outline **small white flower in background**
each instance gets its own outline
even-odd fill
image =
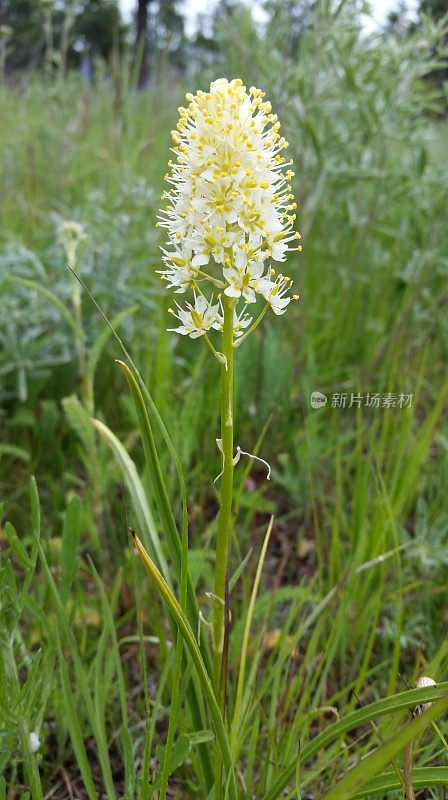
[[[87,238],[85,230],[83,226],[75,221],[64,221],[60,224],[59,231],[59,240],[64,248],[69,266],[73,269],[75,268],[79,247]]]
[[[180,327],[167,330],[176,332],[182,335],[187,335],[194,339],[199,337],[204,334],[212,328],[220,330],[222,326],[222,318],[219,313],[219,303],[214,305],[206,299],[203,295],[195,296],[194,306],[187,302],[187,309],[182,308],[176,303],[178,311],[176,312],[170,309],[170,311],[181,323]]]
[[[270,261],[284,261],[288,251],[302,249],[296,244],[301,235],[294,230],[296,205],[291,187],[293,174],[280,152],[289,145],[279,133],[280,124],[261,90],[251,87],[249,92],[240,80],[218,79],[211,84],[210,91],[187,95],[188,106],[179,108],[180,119],[172,135],[176,162],[169,161],[170,173],[165,177],[171,187],[162,197],[168,202],[160,213],[158,225],[167,229],[168,243],[162,250],[165,268],[160,272],[168,287],[178,293],[197,288],[200,283],[209,281],[235,302],[254,303],[258,294],[277,315],[284,313],[290,301],[290,280],[280,275],[275,280]],[[202,294],[195,297],[194,307],[189,303],[175,314],[182,324],[176,331],[195,338],[211,328],[217,329],[217,309],[209,304],[209,315]],[[238,313],[234,336],[239,336],[248,316]],[[197,312],[200,322],[193,317]]]
[[[29,741],[30,753],[34,753],[38,751],[41,743],[37,732],[35,731],[34,731],[29,734]]]
[[[431,678],[425,676],[421,676],[416,682],[415,687],[417,689],[428,687],[436,685],[436,682]],[[424,703],[416,706],[413,712],[414,716],[418,715],[422,713],[432,706],[432,702]]]

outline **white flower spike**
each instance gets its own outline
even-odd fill
[[[283,314],[290,301],[290,280],[280,275],[276,279],[270,261],[284,261],[289,250],[302,250],[297,244],[300,234],[294,231],[296,205],[291,188],[292,172],[281,153],[288,145],[279,132],[280,124],[261,90],[251,87],[249,92],[240,80],[218,79],[211,84],[209,92],[199,90],[195,95],[187,94],[188,107],[179,109],[180,118],[172,137],[176,162],[169,161],[170,172],[165,178],[172,187],[162,196],[168,203],[160,213],[158,225],[167,229],[168,243],[162,250],[165,267],[160,272],[168,287],[177,293],[195,290],[194,307],[189,303],[174,314],[182,324],[174,331],[196,338],[211,329],[221,330],[219,308],[197,293],[202,282],[209,282],[229,297],[235,310],[240,302],[253,305],[259,295],[276,315]],[[234,340],[251,323],[246,313],[235,311]]]

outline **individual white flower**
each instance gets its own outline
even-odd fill
[[[274,282],[268,278],[261,282],[260,291],[263,296],[269,304],[273,311],[277,315],[281,315],[285,312],[286,308],[292,299],[298,299],[298,294],[291,297],[286,294],[290,291],[291,280],[287,277],[279,274]]]
[[[172,289],[177,293],[184,293],[195,284],[197,276],[197,270],[192,269],[191,262],[189,265],[181,266],[176,266],[172,265],[166,270],[159,270],[158,272],[163,275],[162,279],[166,281],[168,289]]]
[[[242,295],[247,303],[254,303],[256,299],[255,291],[261,293],[260,284],[264,271],[264,264],[262,260],[256,260],[252,261],[248,260],[248,255],[246,251],[240,247],[234,249],[234,266],[223,267],[223,277],[228,285],[223,292],[229,297],[238,298]]]
[[[182,335],[187,335],[194,339],[201,336],[212,328],[220,331],[222,324],[222,320],[219,313],[219,304],[211,305],[203,295],[196,295],[194,306],[187,302],[187,309],[183,308],[176,303],[178,311],[176,312],[170,309],[171,313],[182,323],[179,327],[167,330],[176,332]]]
[[[201,259],[201,264],[208,264],[211,260],[218,264],[223,264],[225,259],[227,250],[232,247],[238,236],[237,231],[226,231],[225,227],[219,226],[216,227],[205,220],[199,222],[196,229],[192,231],[186,231],[185,236],[185,242],[196,253],[196,257]]]
[[[195,286],[199,268],[209,260],[204,257],[201,257],[192,253],[191,249],[184,244],[180,247],[175,247],[174,251],[170,252],[161,247],[164,256],[162,258],[168,268],[157,272],[162,275],[162,279],[167,282],[168,288],[173,289],[177,293],[182,293]]]
[[[169,288],[179,293],[195,287],[198,273],[204,282],[208,279],[223,290],[225,297],[237,301],[241,298],[247,303],[255,302],[257,294],[265,298],[276,314],[282,314],[290,301],[286,279],[271,281],[271,267],[265,266],[266,260],[284,261],[288,251],[296,249],[300,235],[294,230],[296,205],[291,187],[293,174],[281,153],[289,145],[279,132],[280,124],[263,92],[252,86],[248,91],[240,79],[229,81],[223,78],[213,82],[208,93],[200,90],[195,94],[187,94],[188,106],[179,108],[180,119],[172,135],[175,160],[169,162],[170,172],[165,176],[170,186],[162,197],[167,201],[159,216],[158,225],[167,229],[168,247],[163,250],[165,267],[161,273]]]
[[[37,732],[35,731],[34,731],[29,734],[29,743],[30,753],[34,753],[38,751],[41,743]]]

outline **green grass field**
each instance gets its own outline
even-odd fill
[[[0,799],[159,798],[162,764],[169,776],[168,798],[219,798],[209,783],[217,732],[191,650],[176,660],[176,610],[170,612],[135,554],[127,527],[133,526],[181,601],[181,573],[175,569],[141,417],[116,360],[124,353],[84,289],[79,314],[73,304],[73,282],[58,232],[64,219],[82,223],[87,234],[75,268],[127,347],[163,420],[148,406],[160,472],[179,531],[182,527],[183,496],[177,468],[180,463],[185,483],[189,530],[188,564],[200,615],[193,640],[205,649],[210,636],[219,472],[219,365],[202,343],[168,333],[170,298],[158,276],[163,231],[155,227],[171,140],[184,95],[224,74],[265,89],[290,144],[303,252],[290,256],[285,269],[301,296],[282,318],[270,315],[236,353],[235,443],[271,464],[271,481],[262,463],[243,455],[235,471],[234,519],[229,566],[231,614],[226,728],[239,798],[270,800],[281,798],[403,797],[402,752],[414,738],[414,788],[418,798],[444,798],[448,782],[446,714],[428,724],[447,708],[446,685],[405,694],[423,674],[442,684],[448,679],[447,603],[448,357],[448,269],[446,123],[437,89],[425,76],[435,68],[443,37],[435,26],[404,40],[367,38],[351,12],[331,14],[322,7],[295,54],[288,51],[280,19],[262,40],[244,14],[221,32],[221,64],[184,82],[162,73],[147,92],[134,91],[125,62],[112,80],[101,74],[89,87],[71,75],[63,86],[33,74],[0,88],[0,773]],[[409,723],[409,707],[438,698],[429,712]],[[312,408],[312,391],[326,394],[326,406]],[[262,562],[262,549],[271,516],[275,517]],[[40,747],[33,753],[31,732],[38,733]],[[232,798],[230,779],[221,794]]]

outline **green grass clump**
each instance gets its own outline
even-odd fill
[[[318,2],[309,26],[290,32],[280,9],[265,33],[254,28],[244,10],[236,10],[221,24],[220,67],[190,78],[187,88],[165,77],[147,92],[128,91],[125,65],[121,94],[100,77],[88,87],[71,75],[63,86],[45,84],[38,75],[0,89],[0,427],[0,773],[0,797],[64,797],[113,798],[156,798],[163,763],[173,797],[206,798],[215,728],[188,652],[175,661],[176,604],[168,617],[156,589],[135,561],[126,530],[132,525],[175,596],[180,597],[184,549],[176,555],[175,528],[189,521],[190,626],[195,613],[201,624],[192,632],[202,659],[209,634],[217,501],[213,480],[221,468],[215,441],[219,429],[218,366],[206,352],[168,334],[168,303],[155,271],[160,265],[156,216],[169,150],[169,135],[185,90],[203,86],[220,74],[263,87],[274,102],[295,162],[294,186],[304,250],[285,265],[302,295],[279,327],[267,321],[236,353],[236,442],[270,462],[273,480],[267,485],[263,468],[247,459],[236,466],[236,516],[230,561],[232,625],[229,646],[229,730],[238,791],[244,798],[402,796],[400,752],[415,735],[414,785],[439,799],[446,787],[446,722],[422,730],[444,707],[446,686],[407,692],[399,674],[412,686],[422,672],[442,684],[448,675],[445,604],[448,526],[445,485],[448,477],[446,285],[448,268],[446,130],[442,101],[427,76],[437,68],[443,43],[443,28],[429,25],[406,40],[366,35],[350,3],[334,12]],[[156,482],[140,433],[142,418],[114,361],[123,353],[87,294],[82,295],[82,334],[87,356],[84,375],[78,363],[79,332],[71,303],[72,280],[58,236],[61,220],[77,220],[87,233],[78,272],[128,348],[164,424],[144,397],[163,485]],[[412,407],[365,407],[366,394],[413,394]],[[170,754],[165,751],[173,688],[179,704]],[[436,704],[410,728],[408,708],[432,699]],[[174,514],[171,542],[164,534],[172,524],[159,502],[164,490]],[[327,394],[326,407],[310,408],[312,390]],[[346,394],[346,408],[332,408],[334,394]],[[262,559],[260,554],[272,513],[276,516]],[[33,754],[28,734],[38,732],[41,748]],[[94,408],[83,389],[86,375],[93,390]],[[349,768],[385,741],[360,767]]]

